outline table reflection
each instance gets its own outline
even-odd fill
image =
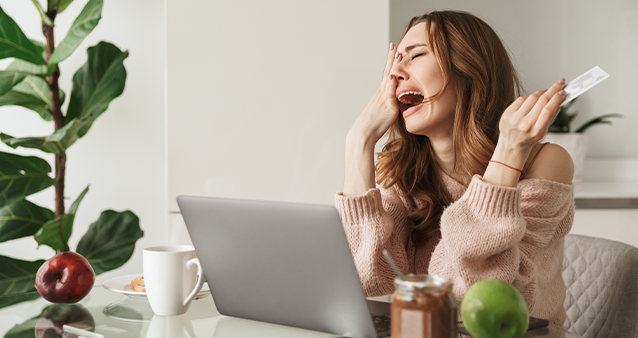
[[[66,325],[82,332],[88,337],[139,338],[161,337],[182,338],[238,338],[257,337],[299,338],[338,337],[330,334],[248,320],[221,316],[217,311],[211,296],[192,302],[189,310],[185,315],[164,317],[154,315],[147,300],[131,298],[96,286],[87,297],[78,304],[51,304],[42,299],[16,304],[0,309],[0,329],[0,336],[15,338],[30,337],[77,337],[77,335],[69,335],[67,331],[62,332]],[[556,326],[550,326],[549,328],[534,330],[527,333],[526,338],[548,337],[555,338],[579,338]],[[469,336],[459,335],[459,337],[468,338]]]
[[[109,304],[103,308],[102,312],[105,315],[116,320],[128,322],[150,322],[154,314],[147,300],[140,300],[132,298],[127,298],[110,304]]]
[[[6,333],[4,337],[10,337],[14,338],[23,337],[51,338],[60,337],[73,337],[73,334],[65,334],[65,330],[67,326],[71,326],[81,333],[95,331],[96,323],[92,314],[87,308],[80,304],[51,304],[43,308],[40,315],[29,319],[22,323],[15,326]]]
[[[196,338],[191,319],[187,315],[171,316],[160,316],[156,315],[152,318],[146,337],[149,338],[168,338],[179,337]]]

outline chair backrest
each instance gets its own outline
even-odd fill
[[[569,234],[565,239],[565,251],[563,263],[563,276],[567,289],[564,305],[567,315],[564,328],[569,331],[577,334],[584,338],[624,338],[638,338],[638,249],[629,245],[609,240]]]

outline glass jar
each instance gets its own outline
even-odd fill
[[[394,281],[395,291],[392,297],[391,310],[391,338],[451,338],[456,337],[457,313],[457,304],[452,289],[453,285],[451,281],[443,277],[426,275],[416,275],[410,274],[405,281],[398,278]]]

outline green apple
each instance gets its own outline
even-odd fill
[[[470,287],[461,304],[461,315],[465,328],[475,338],[519,338],[524,336],[529,324],[529,315],[527,305],[523,297],[518,290],[508,283],[497,279],[479,281]]]

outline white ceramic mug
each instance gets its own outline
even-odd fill
[[[145,287],[148,300],[154,313],[161,316],[183,315],[188,310],[190,303],[201,289],[204,283],[203,271],[193,246],[183,245],[172,245],[170,246],[160,246],[145,248],[143,252],[143,266]]]

